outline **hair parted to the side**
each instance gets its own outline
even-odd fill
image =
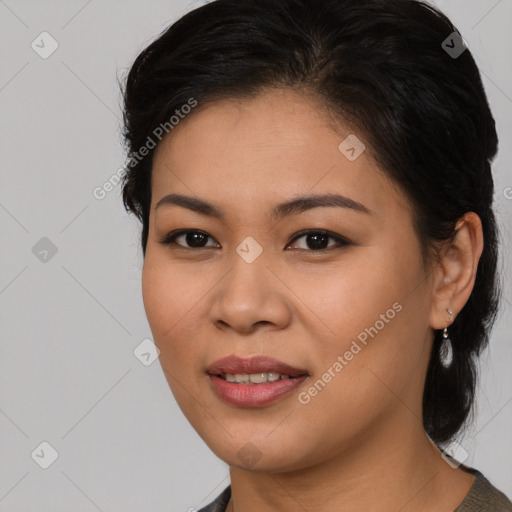
[[[435,264],[435,244],[453,239],[456,222],[469,210],[481,218],[485,245],[470,298],[449,329],[455,359],[447,370],[438,361],[443,331],[436,331],[423,397],[423,420],[426,433],[439,445],[449,442],[467,423],[473,410],[477,376],[476,359],[488,343],[489,333],[497,314],[500,292],[497,268],[498,233],[492,206],[494,185],[490,165],[497,151],[498,137],[477,66],[468,48],[455,59],[442,48],[442,42],[456,30],[448,18],[431,5],[415,0],[215,0],[186,14],[167,29],[137,57],[126,78],[124,90],[124,138],[130,161],[123,179],[123,204],[142,221],[141,246],[145,257],[148,234],[153,147],[142,160],[133,159],[157,127],[193,98],[198,103],[191,116],[208,102],[223,98],[249,98],[270,87],[286,87],[312,95],[336,118],[359,133],[386,174],[400,187],[413,205],[415,226],[427,264]]]

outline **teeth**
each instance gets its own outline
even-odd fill
[[[291,377],[288,375],[280,374],[276,372],[269,372],[267,373],[243,374],[227,374],[221,375],[225,380],[232,383],[243,384],[256,384],[270,382],[274,382],[281,379],[282,380],[288,379]]]
[[[254,383],[255,384],[263,383],[267,382],[269,376],[265,373],[259,373],[257,374],[250,374],[249,377],[250,382]]]

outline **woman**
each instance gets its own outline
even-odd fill
[[[492,208],[493,186],[490,164],[498,148],[495,126],[474,60],[452,23],[433,7],[414,0],[217,0],[194,10],[172,25],[139,55],[128,74],[124,95],[124,134],[130,158],[123,185],[123,204],[141,220],[144,261],[142,280],[145,309],[166,378],[184,415],[213,452],[230,466],[231,485],[203,511],[302,510],[429,511],[512,510],[512,503],[480,473],[441,452],[465,428],[474,404],[476,359],[486,344],[498,306],[497,229]]]

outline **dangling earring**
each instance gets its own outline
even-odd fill
[[[440,349],[440,361],[444,368],[448,368],[451,366],[453,359],[453,350],[451,341],[448,336],[448,329],[449,328],[445,327],[443,333],[443,340]],[[453,314],[452,310],[448,308],[447,311],[451,316]],[[446,320],[450,323],[451,318]]]

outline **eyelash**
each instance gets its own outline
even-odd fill
[[[336,241],[336,245],[331,246],[323,249],[295,249],[301,251],[305,251],[311,253],[324,253],[350,245],[351,245],[351,242],[345,238],[325,230],[303,230],[296,234],[294,238],[286,245],[288,246],[304,236],[317,234],[318,235],[324,235]],[[191,247],[187,247],[176,243],[175,241],[179,236],[191,233],[197,233],[205,235],[209,239],[215,240],[209,234],[203,231],[194,229],[190,230],[182,229],[167,234],[163,239],[158,242],[164,245],[174,245],[181,249],[195,251],[207,248],[212,248],[211,246],[199,247],[195,248]]]

